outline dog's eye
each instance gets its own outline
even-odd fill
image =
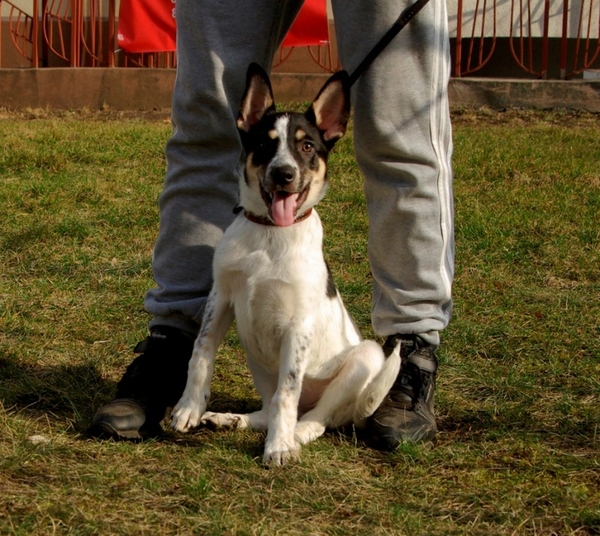
[[[309,153],[313,151],[314,150],[314,146],[311,142],[305,141],[304,141],[302,145],[302,151],[306,153]]]

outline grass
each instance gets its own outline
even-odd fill
[[[0,534],[482,534],[600,534],[600,167],[600,116],[559,112],[458,110],[454,113],[457,264],[454,317],[444,336],[436,402],[440,431],[432,448],[408,445],[389,455],[369,450],[352,436],[334,432],[304,448],[300,464],[268,471],[259,464],[264,437],[251,431],[201,432],[187,436],[167,434],[163,440],[136,444],[93,441],[84,433],[94,411],[111,397],[136,342],[144,337],[147,318],[142,309],[142,296],[152,284],[150,256],[157,229],[157,201],[164,174],[163,146],[171,130],[165,117],[91,113],[0,113],[0,447]],[[366,253],[366,219],[360,176],[353,159],[350,136],[338,145],[331,163],[332,189],[320,209],[326,228],[326,251],[335,279],[353,315],[369,335],[370,277]],[[241,411],[258,403],[234,334],[227,336],[214,381],[214,406]]]

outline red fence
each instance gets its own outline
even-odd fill
[[[116,0],[108,0],[108,14],[103,9],[104,3],[100,0],[41,0],[41,4],[35,0],[26,1],[32,7],[26,10],[22,7],[25,2],[21,1],[18,7],[15,0],[0,0],[0,6],[7,6],[8,14],[6,26],[13,45],[20,55],[28,61],[31,67],[45,67],[49,65],[67,65],[71,67],[111,67],[120,66],[171,67],[175,66],[174,53],[165,52],[145,54],[139,53],[127,53],[117,48],[116,32],[118,23],[118,16],[115,6]],[[0,32],[0,68],[3,64],[2,37]],[[6,17],[4,9],[1,13]]]
[[[540,78],[546,78],[551,67],[558,67],[560,78],[571,78],[594,66],[600,56],[600,0],[511,0],[503,3],[505,19],[502,26],[497,16],[502,12],[496,0],[474,0],[474,8],[465,10],[465,0],[457,0],[456,17],[456,39],[453,72],[454,76],[464,76],[476,73],[488,64],[497,52],[499,28],[503,29],[512,61],[525,72]],[[468,12],[468,21],[463,20]]]
[[[449,4],[449,16],[453,33],[453,76],[479,75],[486,72],[494,62],[509,63],[526,75],[545,78],[555,70],[562,79],[580,75],[584,70],[597,67],[600,54],[600,0],[455,0],[455,4]],[[117,66],[174,67],[175,53],[128,53],[117,48],[116,34],[118,18],[115,7],[116,0],[108,0],[108,4],[99,0],[41,0],[41,4],[34,0],[9,0],[0,0],[4,22],[3,27],[9,34],[14,49],[33,67],[55,65],[57,61],[72,67]],[[315,63],[324,71],[333,71],[339,67],[334,43],[329,42],[308,49]],[[277,65],[287,60],[293,49],[287,48],[278,56]],[[0,67],[4,66],[3,62],[2,37],[0,32]]]

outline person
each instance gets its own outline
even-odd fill
[[[373,281],[372,322],[375,333],[384,338],[386,352],[401,338],[403,363],[393,390],[369,421],[368,435],[375,447],[391,451],[404,441],[427,441],[435,436],[434,393],[437,368],[436,350],[440,341],[439,333],[449,322],[452,307],[451,288],[453,273],[453,222],[451,157],[452,145],[447,93],[450,61],[445,0],[431,0],[370,66],[353,87],[355,156],[365,179],[364,187],[369,219],[368,249]],[[167,168],[164,189],[159,200],[160,226],[152,262],[156,285],[145,297],[145,309],[152,315],[148,338],[136,347],[137,355],[119,382],[115,399],[97,411],[90,428],[93,435],[120,438],[142,438],[159,434],[166,409],[174,405],[184,389],[188,364],[211,283],[212,250],[233,218],[243,154],[235,123],[250,62],[270,67],[275,52],[302,5],[302,0],[207,1],[177,0],[177,73],[173,96],[172,117],[174,131],[166,146]],[[343,68],[351,73],[412,0],[332,0],[339,54]]]

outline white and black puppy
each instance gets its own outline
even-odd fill
[[[327,188],[326,165],[328,153],[345,131],[349,113],[349,89],[347,72],[336,73],[328,80],[306,113],[276,112],[269,78],[260,66],[253,64],[248,69],[246,89],[237,123],[247,156],[244,177],[240,185],[240,212],[225,233],[215,251],[213,270],[214,285],[208,298],[202,325],[189,366],[187,386],[172,414],[172,427],[182,432],[201,425],[258,429],[267,431],[263,462],[279,465],[298,457],[300,446],[321,436],[326,429],[353,423],[359,426],[375,411],[395,381],[400,365],[399,347],[386,361],[382,349],[376,342],[363,340],[358,329],[346,310],[334,285],[322,253],[322,223],[313,207],[322,199]],[[215,354],[234,317],[255,385],[262,399],[262,409],[249,415],[207,412]]]

